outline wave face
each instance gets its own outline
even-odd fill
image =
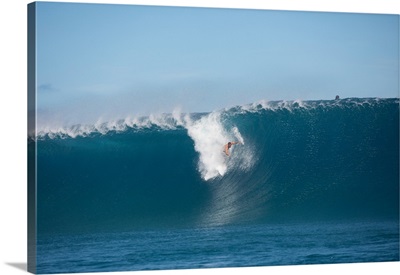
[[[31,143],[37,146],[38,232],[56,232],[76,230],[128,230],[133,228],[170,227],[199,227],[241,223],[259,223],[315,220],[360,219],[398,219],[399,211],[399,99],[345,99],[336,101],[321,101],[261,102],[208,113],[196,114],[183,114],[177,111],[169,114],[139,118],[127,118],[119,121],[54,129],[42,129]],[[242,144],[232,145],[230,158],[224,155],[223,148],[228,141],[238,141]]]

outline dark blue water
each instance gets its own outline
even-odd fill
[[[90,272],[167,269],[209,268],[222,267],[312,264],[391,261],[399,261],[399,227],[397,223],[383,222],[379,223],[364,222],[344,223],[320,223],[263,225],[243,226],[229,226],[206,228],[142,231],[49,236],[39,240],[38,247],[39,273]]]
[[[37,258],[37,273],[47,273],[189,268],[386,261],[399,261],[399,99],[346,99],[337,101],[278,102],[252,104],[204,114],[175,114],[146,118],[126,119],[98,125],[75,125],[56,130],[47,130],[39,133],[36,141],[29,144],[37,146],[37,229],[38,235]],[[230,140],[237,140],[243,143],[232,148],[230,158],[225,157],[222,152],[223,145]]]

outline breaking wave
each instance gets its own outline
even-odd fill
[[[399,188],[399,99],[352,99],[330,101],[264,101],[207,113],[186,114],[176,110],[169,114],[152,115],[147,117],[129,117],[120,120],[54,128],[39,128],[35,136],[30,138],[30,143],[37,146],[38,172],[38,225],[44,230],[63,230],[72,224],[76,227],[96,226],[122,228],[140,226],[190,224],[204,226],[245,222],[265,222],[277,219],[289,220],[322,217],[332,219],[340,218],[381,217],[398,218]],[[230,158],[223,153],[224,146],[229,140],[242,143],[232,146]]]

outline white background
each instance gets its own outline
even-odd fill
[[[27,108],[27,39],[27,4],[31,1],[19,0],[1,0],[0,5],[0,48],[0,139],[0,201],[1,205],[0,240],[0,274],[12,275],[26,273],[27,245],[27,191],[27,148],[26,144],[27,128],[26,112]],[[189,6],[243,8],[287,10],[328,11],[400,14],[400,7],[398,0],[272,0],[256,1],[234,0],[146,0],[122,0],[96,1],[87,0],[80,2],[97,3],[143,4]],[[400,270],[400,262],[394,263],[380,263],[302,266],[220,269],[184,270],[136,272],[123,272],[101,273],[96,274],[233,274],[311,274],[338,274],[342,273],[351,274],[398,274]],[[67,1],[63,2],[79,2],[79,1]]]

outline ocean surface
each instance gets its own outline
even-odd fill
[[[251,266],[391,261],[399,261],[399,99],[350,98],[333,101],[291,101],[259,102],[206,113],[186,114],[175,110],[169,114],[155,114],[145,117],[129,117],[119,120],[53,128],[39,127],[36,135],[28,139],[28,150],[37,147],[37,273],[54,273]],[[224,155],[223,147],[229,140],[242,143],[232,146],[230,158]]]

